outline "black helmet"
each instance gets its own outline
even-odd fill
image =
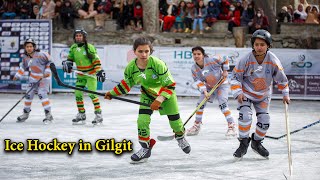
[[[73,39],[74,37],[74,42],[75,40],[75,38],[76,34],[81,33],[83,35],[84,39],[85,40],[87,36],[87,32],[83,29],[75,29]]]
[[[271,34],[267,31],[263,29],[259,29],[257,30],[253,33],[253,34],[251,38],[251,43],[253,48],[253,45],[256,38],[259,38],[265,40],[268,46],[270,46],[272,42]]]
[[[34,40],[31,38],[29,38],[25,40],[24,45],[25,47],[27,43],[32,43],[34,48],[36,48],[36,44]]]

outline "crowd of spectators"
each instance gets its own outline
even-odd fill
[[[112,19],[116,21],[118,30],[127,29],[137,31],[143,30],[143,9],[140,0],[9,0],[0,0],[0,14],[2,19],[14,19],[18,18],[23,19],[53,19],[53,27],[57,27],[61,24],[64,29],[74,29],[74,18],[87,19],[93,18],[95,21],[96,31],[102,31],[104,26],[105,20]]]
[[[223,20],[228,22],[228,29],[226,30],[228,33],[232,33],[234,27],[243,26],[247,26],[251,33],[257,29],[264,29],[269,30],[269,24],[268,17],[264,15],[262,8],[256,8],[253,0],[183,0],[159,0],[160,23],[164,25],[161,27],[161,31],[168,32],[181,32],[190,33],[194,34],[198,32],[202,34],[206,31],[211,30],[215,23],[219,20]]]
[[[143,30],[143,8],[140,0],[0,0],[0,14],[2,19],[13,19],[17,18],[24,19],[53,19],[53,27],[60,27],[60,23],[64,29],[74,29],[74,18],[87,19],[95,19],[95,31],[103,31],[105,20],[110,19],[115,20],[117,25],[116,30],[124,30],[139,31]],[[234,27],[243,26],[248,27],[250,34],[257,29],[270,30],[269,18],[264,14],[264,10],[260,7],[255,6],[254,0],[159,0],[159,15],[160,31],[166,32],[197,33],[203,34],[206,31],[211,30],[215,23],[220,20],[228,21],[228,27],[227,32],[232,33]],[[284,6],[277,15],[278,29],[279,30],[280,23],[286,22],[319,24],[319,10],[318,6],[308,4],[306,0],[300,0],[300,3],[295,10],[292,5]]]
[[[282,7],[280,12],[277,15],[277,20],[278,24],[277,28],[277,32],[280,33],[280,27],[281,23],[292,23],[290,22],[297,23],[315,24],[319,24],[320,20],[319,8],[315,5],[311,5],[305,0],[300,0],[300,2],[295,10],[293,9],[292,5],[284,6]]]

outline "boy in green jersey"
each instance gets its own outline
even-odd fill
[[[138,133],[139,143],[141,144],[142,148],[131,156],[133,163],[145,162],[151,155],[151,150],[156,141],[150,137],[150,130],[149,126],[151,121],[151,116],[154,110],[159,110],[161,115],[167,115],[169,120],[170,125],[174,133],[179,146],[186,154],[190,153],[191,148],[184,136],[184,128],[179,112],[175,90],[175,82],[171,75],[171,74],[166,65],[163,61],[154,56],[149,55],[154,51],[150,41],[146,38],[142,37],[135,40],[133,47],[134,52],[137,57],[130,62],[126,67],[124,74],[124,79],[110,91],[106,93],[105,98],[111,100],[113,96],[117,96],[127,94],[133,86],[138,84],[141,85],[141,92],[140,101],[152,105],[148,107],[140,105],[138,120],[137,119],[138,129]]]
[[[87,76],[79,74],[77,76],[76,87],[83,88],[87,87],[88,90],[95,91],[97,90],[97,81],[104,82],[105,80],[105,72],[101,68],[101,64],[100,59],[96,51],[95,47],[91,44],[87,43],[87,32],[81,29],[79,29],[74,31],[74,39],[75,43],[71,47],[68,56],[67,60],[62,62],[63,67],[63,71],[70,73],[72,70],[73,63],[75,63],[77,67],[77,70],[87,74],[93,75],[91,76]],[[81,123],[84,124],[86,118],[84,105],[83,98],[83,91],[75,90],[76,101],[78,109],[78,113],[75,119],[71,120],[75,124]],[[89,94],[89,98],[90,97],[94,106],[95,114],[96,116],[92,122],[94,124],[100,124],[103,120],[101,112],[100,104],[99,100],[97,96],[93,94]],[[96,78],[93,77],[96,76]]]

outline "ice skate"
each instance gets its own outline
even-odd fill
[[[86,114],[84,113],[79,112],[76,116],[76,118],[72,120],[74,126],[75,125],[81,125],[85,124],[86,116]]]
[[[225,137],[235,137],[237,135],[235,125],[233,122],[229,123],[228,121],[228,129],[225,135],[227,136]]]
[[[20,116],[18,116],[17,121],[19,123],[23,122],[28,119],[31,109],[29,112],[24,109],[23,112],[24,113]]]
[[[96,115],[93,121],[92,122],[93,125],[101,125],[103,121],[102,115],[101,112],[95,112],[95,116]]]
[[[201,127],[202,123],[200,122],[195,122],[193,126],[189,129],[188,129],[186,134],[188,135],[186,136],[194,136],[198,135],[201,129]]]
[[[132,161],[129,163],[134,164],[146,162],[151,155],[151,151],[156,142],[154,139],[151,139],[149,143],[145,142],[139,142],[142,147],[141,148],[141,149],[132,155],[131,158]]]
[[[184,135],[180,136],[175,135],[175,137],[178,142],[178,146],[187,154],[189,154],[191,150],[191,146],[190,145],[185,138]]]
[[[245,138],[239,139],[241,138],[237,139],[240,141],[240,145],[238,149],[235,151],[233,155],[237,161],[242,159],[243,157],[247,152],[248,147],[250,142],[250,138]]]
[[[256,153],[267,159],[269,159],[269,153],[267,149],[265,149],[265,148],[262,144],[262,140],[254,140],[254,133],[253,133],[251,138],[252,142],[251,143],[251,147],[255,153]]]
[[[52,123],[53,119],[53,117],[50,111],[46,111],[45,115],[45,119],[43,119],[43,123],[45,124],[49,124]]]

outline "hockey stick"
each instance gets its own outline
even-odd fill
[[[315,122],[314,122],[303,127],[299,129],[295,130],[289,133],[292,134],[293,134],[305,129],[306,129],[319,123],[320,123],[320,120],[319,120]],[[278,137],[268,136],[264,136],[267,138],[273,139],[277,140],[287,136],[287,134],[283,134],[285,135],[282,135]]]
[[[42,79],[41,77],[37,82],[32,85],[31,87],[26,93],[13,107],[1,118],[0,123],[15,107],[30,93],[28,92],[32,92],[31,91]]]
[[[183,125],[184,126],[185,126],[197,111],[209,100],[206,98],[204,98],[201,102],[196,108],[193,112],[185,122]],[[216,89],[223,83],[225,79],[222,76],[221,78],[211,90],[208,94],[209,97],[213,94]],[[175,136],[176,135],[172,135],[168,136],[157,136],[157,139],[160,141],[166,141],[173,140]]]
[[[78,70],[73,70],[72,68],[72,71],[78,74],[91,77],[94,78],[96,78],[96,76],[86,73],[83,72]],[[108,78],[105,78],[105,80],[108,80],[114,83],[120,83],[120,82],[112,80]]]
[[[77,90],[89,93],[94,94],[105,97],[105,93],[101,93],[94,91],[89,90],[81,88],[68,85],[63,83],[60,79],[57,73],[57,71],[56,67],[54,63],[51,63],[50,66],[50,68],[52,72],[52,74],[58,85],[61,86],[68,88]],[[115,96],[112,96],[112,98],[123,101],[135,104],[142,105],[148,107],[150,107],[150,105],[145,103],[140,102],[132,100],[119,97]]]
[[[291,148],[291,144],[290,129],[289,117],[288,110],[288,105],[285,101],[285,117],[286,123],[287,139],[288,153],[288,157],[289,169],[290,177],[292,177],[292,172],[293,168],[292,163]]]

